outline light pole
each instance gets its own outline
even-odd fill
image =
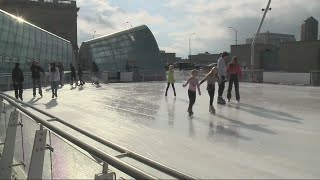
[[[131,28],[133,27],[131,23],[127,21],[127,22],[125,23],[130,24]]]
[[[93,35],[93,39],[94,39],[96,31],[94,31]]]
[[[231,29],[235,32],[235,43],[237,46],[237,32],[238,32],[235,28],[231,27],[227,27]]]
[[[271,0],[269,0],[267,5],[265,9],[263,9],[261,10],[265,12],[264,13],[260,23],[257,31],[252,42],[251,47],[251,69],[255,68],[254,67],[254,63],[255,49],[255,45],[256,37],[257,37],[259,33],[264,20],[266,15],[269,9],[270,10],[272,9],[270,8],[269,8],[271,3]]]
[[[195,34],[197,33],[192,33],[189,37],[189,60],[191,63],[191,37]]]

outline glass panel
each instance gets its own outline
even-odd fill
[[[28,47],[27,58],[31,60],[34,60],[34,56],[35,40],[35,30],[37,30],[33,27],[29,27],[29,37],[28,42],[29,40]]]
[[[46,35],[47,37],[47,49],[46,53],[47,51],[46,55],[46,59],[49,63],[52,59],[52,50],[53,46],[52,41],[53,38],[52,35],[48,34]]]
[[[93,158],[88,156],[82,152],[81,152],[71,145],[56,135],[50,132],[51,136],[51,145],[54,149],[54,152],[52,154],[52,162],[53,170],[52,174],[54,179],[94,179],[95,175],[100,173],[102,170],[102,166],[96,162]]]
[[[52,46],[53,50],[52,51],[52,59],[53,61],[57,61],[58,55],[58,41],[56,37],[53,37],[53,41]]]

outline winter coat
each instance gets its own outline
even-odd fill
[[[41,67],[36,65],[32,65],[30,69],[32,73],[32,78],[35,79],[39,79],[40,77],[40,72],[44,73],[44,71]]]
[[[74,66],[70,66],[71,74],[71,76],[76,76],[76,75],[75,67]]]
[[[94,63],[92,68],[92,72],[99,72],[99,68],[98,68],[97,64]]]
[[[83,74],[83,72],[80,66],[78,69],[78,76],[82,76]]]
[[[24,76],[22,71],[20,67],[15,67],[12,72],[12,79],[13,83],[18,84],[22,84],[24,80]]]

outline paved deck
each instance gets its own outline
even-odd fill
[[[193,117],[189,117],[186,112],[188,103],[187,89],[182,87],[182,83],[175,83],[178,97],[174,98],[171,88],[167,98],[164,97],[165,83],[158,82],[150,83],[144,83],[110,84],[97,87],[88,83],[83,87],[72,88],[68,85],[58,91],[58,100],[52,100],[50,90],[46,88],[43,98],[32,98],[32,90],[24,90],[24,101],[28,102],[76,125],[141,154],[192,175],[201,178],[320,178],[319,166],[320,162],[320,147],[319,143],[320,135],[320,88],[314,87],[240,83],[241,103],[237,103],[234,99],[226,106],[216,105],[216,95],[214,105],[217,111],[215,115],[208,113],[208,96],[204,86],[202,86],[202,96],[197,96]],[[91,140],[81,137],[86,141],[92,144]],[[98,147],[103,147],[98,144],[93,144]],[[67,131],[74,132],[66,128]]]

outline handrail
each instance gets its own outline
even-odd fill
[[[78,132],[83,134],[100,143],[107,146],[108,147],[121,153],[126,153],[129,157],[155,169],[166,174],[178,179],[198,179],[196,178],[178,171],[174,169],[157,162],[138,154],[123,147],[113,143],[100,137],[80,128],[69,123],[61,119],[42,110],[32,105],[17,99],[11,96],[4,93],[0,92],[0,96],[3,95],[26,106],[51,118],[58,122],[59,122]]]
[[[43,125],[55,133],[81,148],[105,162],[134,178],[139,179],[158,179],[153,176],[127,163],[122,161],[117,158],[110,155],[92,146],[65,132],[57,127],[46,121],[40,118],[24,108],[20,105],[11,99],[13,97],[9,97],[3,93],[0,92],[0,98],[4,99],[12,105],[30,117],[38,123],[42,124]]]

